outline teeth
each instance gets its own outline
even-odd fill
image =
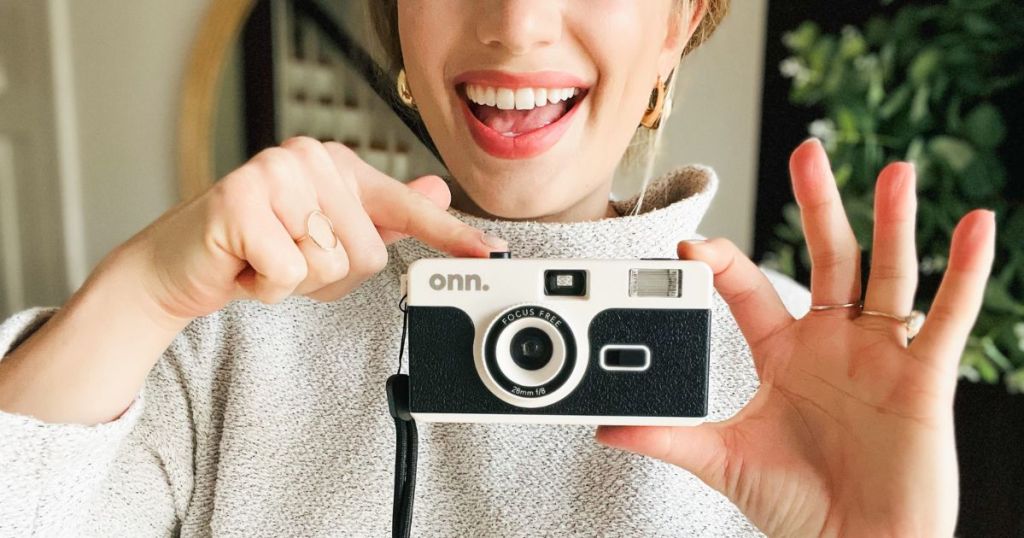
[[[503,88],[498,88],[496,91],[496,105],[499,110],[511,110],[515,108],[515,94],[511,89]],[[478,103],[478,101],[473,101]]]
[[[548,90],[545,88],[538,88],[534,90],[534,94],[535,102],[537,106],[544,106],[547,104],[548,94]]]
[[[479,85],[467,84],[465,88],[466,96],[471,102],[481,105],[494,106],[502,110],[530,110],[537,107],[553,104],[569,99],[580,94],[581,90],[577,88],[520,88],[516,89],[495,87],[487,87]]]
[[[521,88],[515,91],[515,104],[517,110],[531,110],[535,107],[534,92],[533,88]]]

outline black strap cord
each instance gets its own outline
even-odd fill
[[[415,422],[409,414],[408,405],[408,376],[399,374],[390,377],[387,384],[390,410],[395,422],[396,434],[396,446],[392,534],[393,538],[409,538],[412,525],[418,450],[418,433]]]
[[[418,449],[418,433],[415,422],[411,414],[409,403],[409,376],[401,373],[407,329],[408,312],[404,296],[398,305],[403,314],[403,325],[400,343],[398,372],[387,379],[386,388],[390,414],[394,418],[396,433],[396,445],[392,533],[392,538],[406,538],[410,536],[413,517],[413,505],[415,490]]]

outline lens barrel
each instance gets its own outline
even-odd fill
[[[510,346],[510,354],[515,364],[526,370],[535,371],[540,369],[547,365],[552,358],[553,350],[553,342],[546,332],[536,327],[529,327],[520,331],[513,336]]]

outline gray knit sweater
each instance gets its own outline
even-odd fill
[[[389,267],[347,297],[328,304],[296,297],[274,306],[241,301],[191,323],[170,346],[148,378],[141,394],[121,419],[95,427],[45,424],[31,418],[0,413],[0,536],[386,536],[390,530],[394,435],[383,384],[395,367],[400,329],[399,276],[413,259],[439,255],[411,238],[392,246]],[[688,473],[667,464],[599,446],[593,440],[593,427],[573,426],[425,424],[420,427],[420,463],[413,535],[420,536],[739,536],[759,534],[730,502]],[[453,212],[470,224],[506,239],[518,257],[673,257],[677,241],[692,237],[718,185],[711,169],[695,166],[679,170],[650,186],[642,215],[575,224],[488,221]],[[710,418],[720,421],[739,411],[758,385],[748,348],[725,304],[717,296],[713,313]],[[0,325],[0,358],[50,316],[54,309],[32,309],[13,316]],[[791,281],[771,276],[792,311],[806,311],[808,295]]]

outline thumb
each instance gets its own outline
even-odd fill
[[[677,466],[692,473],[713,488],[722,491],[724,486],[724,472],[728,453],[720,428],[715,424],[703,424],[698,426],[688,427],[620,426],[602,426],[597,429],[596,440],[603,445],[655,458]]]
[[[429,199],[441,209],[447,209],[451,202],[451,192],[446,182],[441,178],[435,175],[428,175],[409,181],[406,186],[421,193]]]
[[[423,195],[441,209],[446,210],[449,206],[451,202],[451,194],[446,182],[441,178],[435,175],[428,175],[417,178],[406,183],[407,187],[418,192]],[[379,231],[383,241],[387,244],[406,238],[408,235],[388,230],[380,229]]]

